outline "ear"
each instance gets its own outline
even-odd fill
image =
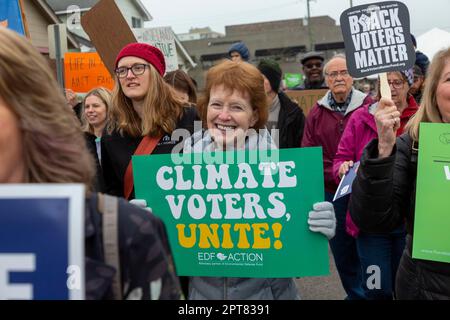
[[[253,112],[252,117],[250,123],[250,127],[254,127],[254,126],[257,122],[259,119],[259,113],[258,109],[253,109]]]

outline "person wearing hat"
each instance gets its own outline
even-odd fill
[[[365,298],[371,300],[375,299],[390,300],[394,299],[394,282],[400,260],[405,244],[405,228],[403,222],[396,225],[390,233],[384,234],[367,233],[359,230],[354,223],[348,211],[346,217],[346,231],[356,239],[357,251],[362,270],[368,270],[369,266],[377,265],[380,269],[379,286],[373,287],[369,278],[373,273],[362,272],[362,286]],[[340,140],[336,155],[333,162],[333,172],[337,184],[353,164],[360,160],[366,145],[378,136],[375,116],[379,103],[375,102],[371,105],[360,108],[354,112],[349,120]],[[413,73],[412,68],[404,71],[388,72],[387,77],[392,93],[392,99],[399,114],[399,127],[396,133],[398,137],[403,133],[405,125],[418,109],[416,102],[408,92],[413,80]],[[377,100],[381,99],[380,92]]]
[[[271,132],[272,137],[278,148],[291,148],[300,147],[305,121],[305,117],[301,108],[284,93],[279,90],[282,77],[282,71],[278,63],[271,59],[264,59],[257,65],[264,78],[264,85],[267,96],[269,108],[269,116],[266,126]]]
[[[325,81],[323,73],[323,68],[324,58],[321,53],[312,51],[307,53],[302,57],[301,61],[303,68],[303,72],[305,76],[305,79],[304,83],[294,88],[294,90],[324,89],[328,88]]]
[[[409,93],[413,96],[417,103],[421,104],[420,103],[422,97],[422,93],[425,80],[425,76],[422,71],[422,70],[418,65],[414,65],[413,69],[414,73],[414,81],[412,85],[410,87]]]
[[[233,61],[243,61],[248,62],[250,57],[250,53],[248,47],[242,42],[238,42],[233,44],[232,45],[228,51],[229,58]]]
[[[415,50],[415,54],[416,58],[415,63],[420,68],[423,75],[426,76],[427,70],[430,63],[429,58],[422,52],[418,50],[417,49],[417,42],[415,37],[412,33],[411,35],[411,39]]]
[[[180,128],[193,132],[194,121],[200,118],[195,109],[184,104],[164,80],[165,62],[162,52],[156,47],[142,43],[132,43],[125,46],[118,54],[115,63],[115,84],[112,97],[111,120],[108,124],[106,134],[101,139],[101,161],[105,188],[104,192],[129,199],[134,199],[134,187],[131,164],[131,158],[133,154],[140,153],[136,149],[148,151],[142,154],[155,154],[170,153],[178,141],[172,141],[171,135],[174,130]]]

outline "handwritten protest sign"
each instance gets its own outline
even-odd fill
[[[97,53],[66,53],[64,57],[64,71],[66,88],[71,89],[76,92],[87,92],[94,88],[101,86],[111,90],[114,85],[114,79],[113,79],[103,63],[100,57]]]
[[[84,197],[85,191],[83,185],[45,184],[28,184],[24,185],[0,185],[0,299],[53,300],[84,299]]]
[[[301,107],[305,115],[306,116],[317,101],[324,97],[324,96],[328,90],[326,89],[318,89],[316,90],[286,90],[285,93]]]
[[[303,149],[249,151],[139,156],[133,156],[133,168],[136,197],[147,200],[147,204],[165,223],[178,275],[189,276],[264,277],[285,277],[323,275],[329,272],[328,265],[327,240],[323,235],[309,231],[307,219],[313,203],[323,200],[322,148],[302,148]],[[175,161],[173,157],[180,157],[182,161]]]
[[[158,28],[146,28],[132,29],[139,43],[140,42],[147,43],[152,45],[160,49],[163,54],[165,58],[166,68],[166,72],[178,70],[178,60],[174,36],[173,30],[169,27],[162,27]]]
[[[347,66],[350,73],[353,77],[359,78],[378,73],[385,72],[409,69],[413,66],[415,59],[415,53],[410,34],[409,12],[407,7],[403,3],[395,1],[383,2],[352,7],[344,11],[341,15],[340,19],[342,32],[344,39],[347,61]]]
[[[416,202],[414,226],[413,251],[413,258],[444,262],[450,263],[450,197],[450,124],[438,123],[420,123],[420,135],[418,159]]]

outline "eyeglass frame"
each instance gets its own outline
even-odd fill
[[[402,89],[404,86],[405,81],[400,79],[396,79],[392,81],[389,81],[388,79],[388,85],[393,87],[395,89]],[[394,81],[398,83],[396,84],[394,84]]]
[[[139,63],[135,63],[130,67],[122,66],[124,67],[117,67],[114,71],[117,77],[120,78],[126,78],[130,70],[134,76],[138,76],[144,74],[147,67],[150,67],[150,64]],[[136,72],[132,69],[137,66],[144,66],[143,72],[141,73],[134,73]],[[123,76],[120,76],[118,70],[122,68],[125,68],[126,70],[126,74],[125,72]]]
[[[332,79],[336,79],[339,75],[343,77],[345,77],[349,76],[349,74],[348,70],[343,70],[339,71],[334,71],[330,73],[327,72],[324,74]]]

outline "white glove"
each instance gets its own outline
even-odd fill
[[[147,201],[144,199],[133,199],[129,201],[129,203],[134,205],[147,211],[152,212],[152,208],[148,207],[147,206]]]
[[[333,238],[335,234],[336,228],[336,219],[333,205],[329,202],[318,202],[313,205],[313,211],[309,211],[309,220],[308,218],[309,229],[314,232],[319,232],[325,235],[329,240]]]

